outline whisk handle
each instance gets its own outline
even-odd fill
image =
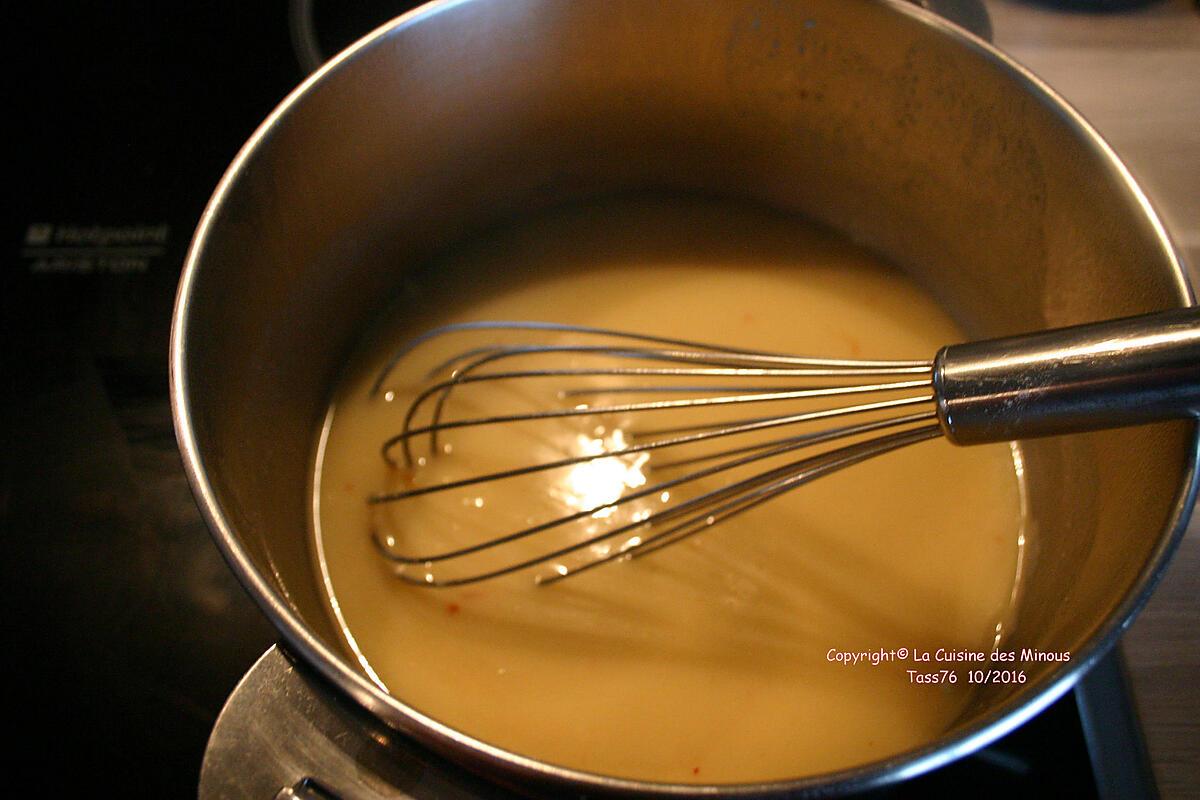
[[[993,442],[1123,426],[1200,414],[1200,307],[1192,307],[999,339],[946,346],[935,356],[933,378],[939,421],[948,439],[957,444]]]

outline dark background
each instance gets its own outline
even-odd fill
[[[202,3],[31,4],[7,19],[16,105],[7,120],[18,141],[8,153],[16,173],[4,222],[3,308],[4,476],[0,505],[6,542],[7,652],[13,676],[8,728],[17,734],[16,778],[30,778],[43,796],[85,787],[119,796],[194,797],[202,748],[224,697],[275,635],[226,568],[199,517],[179,465],[167,398],[166,352],[172,301],[186,245],[208,197],[235,152],[266,114],[303,77],[289,45],[285,8],[276,3]],[[67,259],[74,272],[39,272],[24,245],[27,228],[37,224],[88,226],[168,225],[167,243],[143,268],[122,275]]]

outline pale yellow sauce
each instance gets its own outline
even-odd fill
[[[549,512],[562,513],[586,491],[562,476],[538,478],[541,493],[489,485],[371,512],[364,498],[405,481],[379,457],[380,442],[399,430],[403,408],[428,360],[402,363],[388,384],[394,400],[369,397],[369,386],[396,345],[432,325],[478,319],[537,319],[623,329],[824,357],[931,358],[940,345],[963,338],[932,299],[901,274],[843,240],[793,219],[715,204],[646,201],[557,214],[488,237],[433,266],[388,324],[353,360],[338,391],[318,457],[314,522],[318,568],[349,652],[378,684],[421,712],[493,745],[562,766],[629,778],[706,783],[783,779],[860,765],[926,743],[953,725],[972,695],[964,679],[951,687],[910,684],[911,663],[847,666],[829,661],[829,652],[907,648],[991,650],[1015,603],[1022,520],[1019,483],[1009,446],[957,448],[940,440],[920,443],[815,482],[649,557],[604,566],[552,586],[535,586],[530,571],[458,589],[423,589],[401,584],[369,538],[372,525],[421,548],[506,532]],[[433,460],[418,480],[436,480],[446,463],[456,470],[500,460],[493,434],[447,436],[455,452]],[[561,422],[544,435],[517,434],[518,461],[594,430],[581,423]]]

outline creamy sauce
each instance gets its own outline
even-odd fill
[[[596,473],[537,477],[540,493],[493,484],[371,511],[364,500],[411,477],[384,464],[379,444],[395,432],[425,363],[400,365],[387,384],[393,400],[369,396],[371,384],[397,344],[435,324],[482,319],[535,319],[631,330],[775,351],[843,358],[931,358],[940,345],[964,338],[932,299],[901,274],[843,240],[790,218],[714,204],[648,201],[562,213],[498,233],[439,262],[410,286],[410,297],[352,361],[336,394],[316,462],[314,517],[316,562],[347,649],[375,682],[419,711],[495,746],[562,766],[629,778],[704,783],[782,779],[852,767],[926,743],[953,725],[973,692],[962,676],[955,686],[911,684],[911,661],[844,666],[830,660],[830,651],[875,651],[899,648],[989,651],[1002,635],[1016,597],[1022,524],[1019,480],[1009,446],[957,448],[940,440],[921,443],[814,482],[656,554],[591,570],[552,586],[536,586],[529,571],[455,589],[424,589],[403,584],[369,538],[373,529],[427,548],[521,527],[549,511],[558,514],[636,484],[655,463],[626,460]],[[454,452],[432,460],[419,480],[438,481],[441,469],[490,468],[502,452],[494,434],[446,436]],[[566,422],[514,441],[532,454],[551,440],[581,436],[579,447],[623,433]],[[583,525],[614,525],[598,517]]]

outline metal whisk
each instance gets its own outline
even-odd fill
[[[536,322],[482,322],[445,326],[422,335],[397,352],[375,380],[371,393],[389,401],[397,395],[387,387],[399,363],[416,352],[465,334],[523,338],[454,352],[436,365],[405,408],[397,430],[382,446],[382,457],[404,477],[403,487],[368,498],[378,509],[442,493],[599,464],[638,469],[638,477],[615,493],[509,531],[482,531],[475,540],[428,552],[406,552],[404,543],[377,526],[372,536],[401,579],[422,586],[448,588],[543,565],[551,568],[536,579],[547,584],[615,560],[645,555],[681,541],[808,482],[882,454],[940,436],[963,445],[1113,427],[1194,415],[1200,410],[1200,316],[1193,308],[942,348],[930,362],[806,358],[595,328]],[[449,450],[444,437],[485,430],[500,434],[482,445],[485,451],[551,451],[549,458],[420,484],[416,479]],[[588,438],[581,452],[566,452],[540,432],[509,442],[502,435],[518,427],[557,425],[556,432],[583,421],[591,433],[620,432],[619,438]],[[483,558],[484,566],[447,577],[436,576],[434,569]],[[449,414],[468,392],[482,411],[456,416]],[[497,409],[498,398],[508,398],[511,408]],[[652,480],[640,472],[648,461]]]

